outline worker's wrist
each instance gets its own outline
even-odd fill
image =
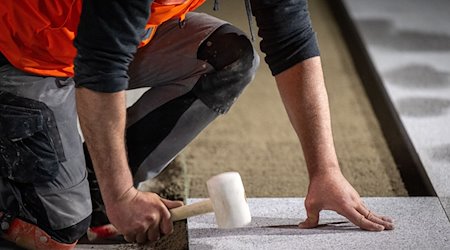
[[[113,195],[109,194],[103,199],[105,207],[107,212],[112,209],[122,206],[125,204],[128,204],[134,200],[138,194],[139,191],[133,187],[132,187],[126,191],[122,195],[116,194],[118,195]]]
[[[121,206],[124,204],[127,204],[135,199],[139,192],[134,186],[130,186],[129,188],[124,191],[123,190],[121,194],[116,193],[118,194],[113,195],[109,194],[110,196],[104,200],[104,203],[107,211],[110,209],[114,209],[114,207]]]
[[[126,199],[136,194],[137,190],[133,185],[133,182],[131,174],[128,170],[127,172],[123,171],[122,174],[118,174],[113,176],[109,175],[105,175],[99,174],[98,179],[100,185],[100,189],[103,201],[104,201],[105,205],[113,204]]]
[[[314,166],[308,166],[308,171],[310,180],[316,178],[320,178],[327,175],[332,175],[341,174],[341,171],[338,163],[333,161],[333,162],[322,163],[318,163]]]
[[[126,202],[134,199],[137,195],[139,191],[133,186],[133,185],[129,187],[124,193],[119,196],[118,197],[116,201],[119,202],[124,201]]]

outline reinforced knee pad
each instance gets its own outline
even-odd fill
[[[88,216],[88,217],[84,219],[76,224],[69,227],[57,230],[52,230],[49,233],[53,238],[59,242],[61,242],[67,244],[75,242],[79,240],[82,236],[86,234],[90,225],[91,220],[91,216]]]
[[[212,65],[215,70],[200,77],[193,89],[193,93],[209,107],[220,114],[226,113],[246,86],[250,83],[254,76],[256,69],[259,64],[259,58],[254,50],[250,41],[243,32],[231,25],[226,24],[220,27],[207,38],[200,46],[197,55],[198,59],[203,60]]]
[[[45,250],[69,250],[74,249],[76,244],[78,240],[81,236],[77,238],[69,243],[65,243],[57,240],[53,237],[37,226],[18,218],[12,218],[0,212],[1,222],[1,228],[2,232],[1,237],[17,245],[26,249]],[[87,231],[87,227],[83,229],[85,233]]]

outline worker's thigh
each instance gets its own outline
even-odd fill
[[[127,144],[130,167],[133,170],[136,184],[159,173],[179,152],[213,120],[219,115],[227,112],[239,95],[252,79],[259,62],[258,57],[246,35],[237,28],[219,19],[205,14],[189,13],[186,18],[184,26],[180,26],[178,20],[172,20],[160,25],[154,37],[148,45],[138,50],[129,69],[129,88],[152,87],[127,111]]]
[[[0,67],[0,168],[1,172],[0,181],[0,210],[19,217],[39,226],[56,239],[68,243],[77,239],[86,231],[91,210],[91,204],[81,140],[77,128],[77,118],[75,105],[74,84],[72,79],[60,79],[52,77],[42,77],[26,73],[16,69],[10,65]]]
[[[129,110],[134,115],[129,115],[127,122],[131,124],[143,117],[146,113],[150,112],[149,108],[155,108],[188,92],[192,89],[202,75],[212,72],[215,68],[204,60],[198,58],[197,54],[200,46],[212,33],[227,22],[205,14],[197,13],[188,13],[184,22],[184,26],[180,26],[178,20],[170,20],[160,25],[150,43],[143,47],[138,49],[128,71],[130,79],[129,82],[129,89],[133,89],[145,87],[151,87],[154,98],[147,98],[146,102],[139,105],[145,105],[145,112],[138,112],[134,110],[140,108],[136,105]]]

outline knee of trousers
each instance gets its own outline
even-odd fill
[[[243,32],[231,25],[226,24],[215,31],[200,46],[197,54],[198,58],[207,62],[215,69],[212,72],[202,75],[193,88],[193,93],[208,107],[221,114],[226,113],[247,85],[253,80],[256,70],[259,65],[259,57],[253,47],[251,42]]]
[[[88,230],[91,220],[91,216],[88,216],[88,217],[76,224],[72,226],[65,228],[57,230],[52,230],[48,233],[56,240],[63,243],[69,244],[75,242],[81,238]]]

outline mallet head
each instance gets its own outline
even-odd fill
[[[243,227],[251,222],[251,216],[248,204],[246,200],[245,192],[241,177],[238,172],[227,172],[214,176],[207,181],[207,186],[209,195],[214,211],[217,223],[219,228],[230,228]]]

